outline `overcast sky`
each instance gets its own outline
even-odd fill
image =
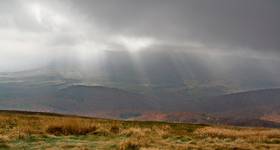
[[[127,50],[131,52],[135,52],[147,49],[151,50],[154,47],[179,47],[183,50],[199,51],[202,53],[212,53],[247,54],[249,57],[253,55],[278,58],[278,54],[280,49],[280,0],[274,0],[186,0],[80,0],[32,0],[0,0],[0,72],[9,71],[22,70],[38,66],[42,66],[56,59],[62,59],[66,57],[74,57],[78,59],[85,59],[90,56],[97,57],[100,51],[109,50]]]

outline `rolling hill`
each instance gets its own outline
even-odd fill
[[[80,74],[76,71],[71,72],[59,70],[60,66],[47,66],[49,67],[38,69],[14,73],[0,73],[0,109],[7,110],[19,110],[38,111],[53,112],[110,118],[144,120],[157,120],[175,122],[186,122],[201,123],[242,125],[279,127],[279,109],[280,103],[278,99],[280,96],[280,89],[275,88],[273,89],[255,90],[246,92],[237,92],[231,88],[231,84],[223,81],[210,81],[204,82],[197,80],[185,80],[183,85],[169,85],[169,86],[157,84],[153,82],[149,84],[123,82],[119,79],[103,82],[94,82],[97,80],[89,80],[87,81],[76,78]],[[159,68],[157,75],[163,74]],[[159,58],[152,61],[160,61]],[[120,76],[115,73],[115,77]],[[161,57],[167,57],[166,55]]]
[[[214,114],[219,117],[228,118],[234,118],[231,120],[239,121],[241,125],[243,120],[243,124],[246,124],[245,121],[249,123],[250,122],[255,122],[252,120],[260,120],[257,122],[265,121],[278,122],[280,111],[280,89],[264,89],[262,90],[250,91],[220,96],[208,99],[203,101],[201,105],[204,112]]]

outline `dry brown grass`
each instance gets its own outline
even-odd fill
[[[240,138],[245,139],[258,140],[262,140],[274,138],[280,138],[280,130],[278,129],[274,129],[256,128],[243,128],[239,129],[235,128],[230,128],[212,127],[206,127],[204,128],[199,129],[194,133],[196,134],[203,137],[210,137],[227,138],[238,139]]]
[[[124,141],[120,143],[119,149],[122,150],[138,150],[142,147],[141,143],[138,142],[140,141],[132,140],[126,140],[128,141]]]
[[[150,135],[151,129],[145,128],[135,128],[133,127],[122,131],[120,134],[121,135],[123,135],[129,137],[137,137],[139,138],[147,136],[149,133]]]
[[[137,150],[151,146],[152,141],[150,140],[152,139],[140,137],[133,137],[128,139],[124,141],[122,141],[119,145],[119,149],[122,150]]]
[[[153,129],[156,133],[156,134],[162,138],[166,139],[167,138],[172,135],[171,131],[171,127],[167,125],[163,125],[165,126],[159,126],[161,127],[154,126]]]
[[[55,148],[60,149],[97,149],[144,150],[167,150],[171,149],[175,150],[196,149],[280,149],[280,129],[256,128],[245,128],[214,126],[200,126],[173,124],[150,122],[130,122],[83,118],[75,117],[65,117],[41,115],[1,114],[0,115],[0,149],[26,149],[30,147],[37,149],[51,149]],[[17,147],[11,143],[19,142],[19,146],[25,145],[27,147]],[[25,144],[29,142],[31,145]]]
[[[94,123],[93,123],[79,119],[62,119],[61,121],[57,122],[53,122],[49,123],[49,124],[46,130],[47,133],[55,135],[86,135],[92,133],[94,133],[97,129],[97,128]]]

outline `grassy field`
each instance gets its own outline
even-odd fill
[[[0,149],[48,149],[52,150],[61,149],[71,149],[84,150],[99,149],[104,150],[108,149],[127,150],[164,150],[207,149],[280,149],[280,129],[256,128],[246,128],[222,126],[199,125],[187,124],[181,124],[158,122],[152,122],[120,121],[100,119],[75,117],[76,116],[58,116],[54,115],[12,112],[0,112]]]

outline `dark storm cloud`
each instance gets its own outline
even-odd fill
[[[226,47],[255,49],[264,51],[271,50],[280,50],[280,16],[280,1],[276,0],[232,0],[228,1],[222,0],[145,0],[138,1],[134,0],[108,0],[104,1],[98,0],[73,1],[71,3],[78,9],[90,20],[92,19],[99,24],[107,28],[113,32],[125,33],[135,35],[143,35],[154,36],[161,39],[180,41],[198,41],[211,47]]]
[[[200,55],[211,53],[225,53],[237,55],[244,55],[247,57],[267,57],[270,59],[273,54],[280,50],[280,0],[274,0],[163,0],[66,0],[62,1],[56,0],[51,1],[45,0],[2,0],[0,4],[0,71],[19,68],[24,64],[24,66],[37,67],[37,62],[41,62],[41,56],[44,55],[45,61],[47,63],[56,59],[66,59],[66,55],[73,55],[79,59],[92,59],[100,56],[92,56],[103,50],[113,50],[117,51],[128,50],[135,52],[139,50],[144,50],[163,51],[176,49],[192,51],[199,51]],[[13,64],[13,68],[6,64]],[[273,57],[278,59],[278,54]]]

